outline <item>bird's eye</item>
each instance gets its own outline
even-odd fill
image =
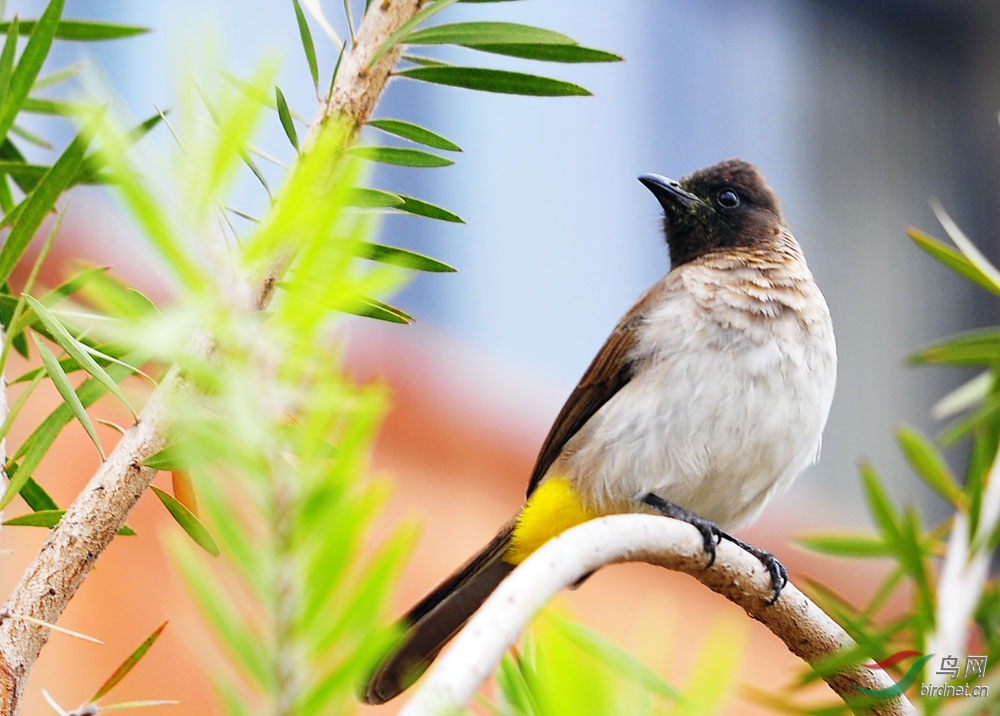
[[[717,201],[720,206],[726,209],[732,209],[738,207],[741,203],[739,194],[734,189],[722,189],[717,196]]]

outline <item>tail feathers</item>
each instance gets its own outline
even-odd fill
[[[501,559],[509,547],[514,527],[513,521],[502,529],[490,543],[413,607],[400,621],[403,634],[369,679],[361,698],[369,704],[385,703],[409,687],[429,666],[441,650],[514,567]]]

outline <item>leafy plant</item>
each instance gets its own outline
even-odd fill
[[[855,608],[818,583],[811,585],[814,598],[849,631],[858,644],[857,650],[838,655],[825,666],[831,670],[874,653],[884,657],[911,652],[891,669],[900,683],[908,686],[924,713],[993,713],[1000,702],[998,694],[965,696],[960,687],[996,686],[1000,643],[996,637],[1000,616],[997,580],[989,575],[990,560],[1000,541],[1000,476],[995,469],[1000,432],[1000,383],[997,379],[1000,332],[990,329],[950,337],[913,353],[911,363],[978,367],[983,372],[943,398],[934,409],[936,417],[952,420],[934,440],[905,425],[896,432],[900,448],[916,476],[948,503],[953,516],[932,527],[926,528],[914,507],[897,508],[872,465],[862,465],[861,475],[875,530],[872,534],[828,534],[804,538],[803,543],[814,550],[851,559],[890,557],[893,565],[865,605]],[[931,205],[956,249],[915,228],[907,233],[920,248],[958,274],[994,294],[1000,294],[1000,273],[963,233],[936,201]],[[969,462],[963,480],[954,474],[940,450],[964,440],[969,443]],[[902,596],[910,605],[905,614],[885,618],[887,604]],[[914,656],[934,654],[925,661],[918,681]],[[982,656],[984,670],[965,671],[971,660]],[[944,667],[944,658],[960,664],[957,675]],[[786,701],[780,705],[791,711],[801,712]]]
[[[266,704],[277,714],[306,714],[348,709],[360,671],[380,648],[377,626],[413,529],[404,526],[370,554],[363,549],[386,488],[364,478],[365,457],[384,408],[383,388],[352,385],[337,367],[339,344],[332,328],[343,313],[407,324],[409,314],[383,300],[414,270],[448,273],[453,268],[431,257],[372,240],[380,211],[397,211],[458,223],[457,214],[423,200],[364,187],[365,161],[428,168],[450,164],[458,146],[435,132],[401,119],[371,119],[370,115],[389,75],[485,91],[534,95],[587,94],[576,84],[522,72],[457,66],[408,54],[396,69],[403,47],[454,44],[477,51],[542,61],[593,62],[619,59],[551,31],[508,23],[424,24],[455,1],[369,7],[357,29],[346,3],[349,48],[310,3],[308,13],[342,49],[338,65],[322,76],[306,11],[292,0],[307,66],[315,87],[330,87],[318,119],[299,132],[297,113],[273,82],[274,68],[263,65],[250,80],[223,75],[214,87],[198,86],[198,104],[154,115],[128,131],[110,119],[104,110],[35,95],[55,80],[37,77],[54,39],[116,39],[143,29],[62,19],[62,0],[52,0],[38,21],[10,20],[0,62],[0,206],[8,233],[0,253],[0,283],[4,283],[65,191],[82,182],[110,184],[171,275],[177,296],[169,305],[158,305],[100,267],[84,266],[54,290],[38,290],[34,277],[59,229],[57,221],[21,294],[0,292],[0,317],[6,329],[2,363],[12,348],[42,364],[12,381],[26,384],[0,428],[5,435],[38,384],[51,380],[64,402],[13,452],[0,507],[11,507],[18,496],[26,509],[5,524],[49,527],[50,538],[5,606],[0,624],[0,666],[17,661],[18,670],[0,668],[0,713],[14,713],[47,631],[24,626],[54,623],[104,547],[125,525],[130,510],[159,470],[172,472],[172,491],[151,490],[190,539],[172,540],[171,550],[226,659],[211,666],[223,711],[246,714]],[[62,510],[33,475],[66,424],[74,419],[84,428],[102,459],[102,467],[72,505]],[[112,451],[105,448],[87,408],[108,391],[129,406],[119,383],[134,374],[157,386]],[[51,166],[28,164],[14,139],[44,144],[15,123],[23,110],[82,118],[82,128]],[[251,139],[262,122],[275,119],[290,142],[291,163],[280,191],[269,187]],[[246,168],[261,182],[269,203],[255,209],[234,208],[228,199],[235,179]],[[172,160],[148,155],[134,143],[158,124],[166,125],[179,146]],[[357,146],[360,128],[365,125],[415,146]],[[37,599],[35,586],[55,580],[64,586],[55,596]],[[147,650],[142,648],[109,681],[115,683]],[[29,39],[15,62],[18,35]],[[92,712],[104,689],[82,708]]]

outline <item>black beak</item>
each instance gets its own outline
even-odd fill
[[[665,211],[672,213],[679,209],[689,210],[702,202],[698,197],[682,189],[679,182],[656,174],[645,174],[637,178],[643,185],[652,192]]]

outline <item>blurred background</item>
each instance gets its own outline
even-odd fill
[[[635,179],[647,171],[677,177],[735,155],[757,164],[778,194],[833,312],[840,357],[839,382],[820,461],[766,511],[749,538],[778,553],[795,574],[818,574],[848,594],[862,595],[869,576],[846,572],[789,547],[788,539],[808,528],[867,525],[856,469],[859,459],[871,460],[896,493],[936,512],[934,499],[912,479],[894,445],[892,430],[904,420],[932,434],[939,428],[928,416],[932,404],[965,377],[956,371],[905,368],[906,354],[936,337],[996,321],[996,305],[919,252],[903,233],[909,224],[943,236],[927,204],[935,196],[988,255],[996,259],[1000,181],[1000,48],[1000,5],[968,0],[765,0],[758,3],[560,0],[450,7],[446,21],[491,18],[549,27],[625,57],[624,63],[538,68],[591,89],[593,98],[539,99],[484,95],[406,81],[392,83],[375,116],[409,119],[444,134],[464,148],[455,165],[438,171],[374,167],[373,185],[443,204],[467,223],[449,224],[404,216],[386,217],[381,241],[434,255],[458,268],[458,274],[420,276],[393,302],[419,319],[414,327],[352,323],[349,365],[359,380],[385,380],[393,389],[395,403],[372,463],[396,485],[386,523],[413,517],[424,522],[424,534],[400,592],[400,608],[463,560],[517,508],[536,451],[558,409],[620,315],[669,268],[656,203]],[[61,60],[91,62],[124,100],[115,109],[138,120],[180,101],[176,91],[187,64],[206,58],[234,75],[249,77],[261,57],[277,54],[282,66],[280,84],[293,109],[310,118],[316,104],[289,3],[209,0],[144,3],[73,0],[66,15],[149,26],[152,34],[103,46],[63,46]],[[635,613],[663,614],[665,640],[699,639],[691,610],[727,611],[720,599],[705,608],[703,592],[690,580],[645,569],[618,568],[597,576],[575,595],[572,607],[585,623],[627,642],[637,631]],[[153,294],[166,292],[131,228],[101,191],[85,189],[69,211],[67,240],[55,246],[63,259],[80,255],[105,263]],[[103,675],[174,607],[160,576],[122,577],[144,596],[128,599],[140,615],[104,668],[89,647],[71,645],[61,658],[45,652],[39,668],[51,677],[81,658]],[[105,574],[89,582],[67,616],[108,605],[120,621],[121,587]],[[774,659],[770,677],[777,684],[793,662],[754,624],[746,629]],[[647,589],[632,615],[609,610],[624,584],[669,584]],[[290,156],[275,117],[258,142],[275,155]],[[267,199],[249,180],[233,204],[254,214]],[[42,3],[10,0],[6,15],[37,16]],[[203,685],[180,681],[187,708],[201,703]],[[180,627],[173,635],[176,662],[193,660]],[[328,72],[336,59],[314,24],[321,64]],[[155,540],[114,549],[149,550],[150,565],[163,566]],[[475,61],[531,72],[532,64],[485,57]],[[341,3],[325,2],[327,17],[343,32]],[[151,673],[157,692],[142,697],[179,695]],[[90,474],[67,453],[67,464],[44,466]],[[157,510],[143,504],[136,519],[158,520]],[[168,132],[148,138],[174,152]],[[66,500],[80,484],[67,479]],[[20,571],[4,569],[4,586]],[[460,64],[462,49],[445,55]]]

